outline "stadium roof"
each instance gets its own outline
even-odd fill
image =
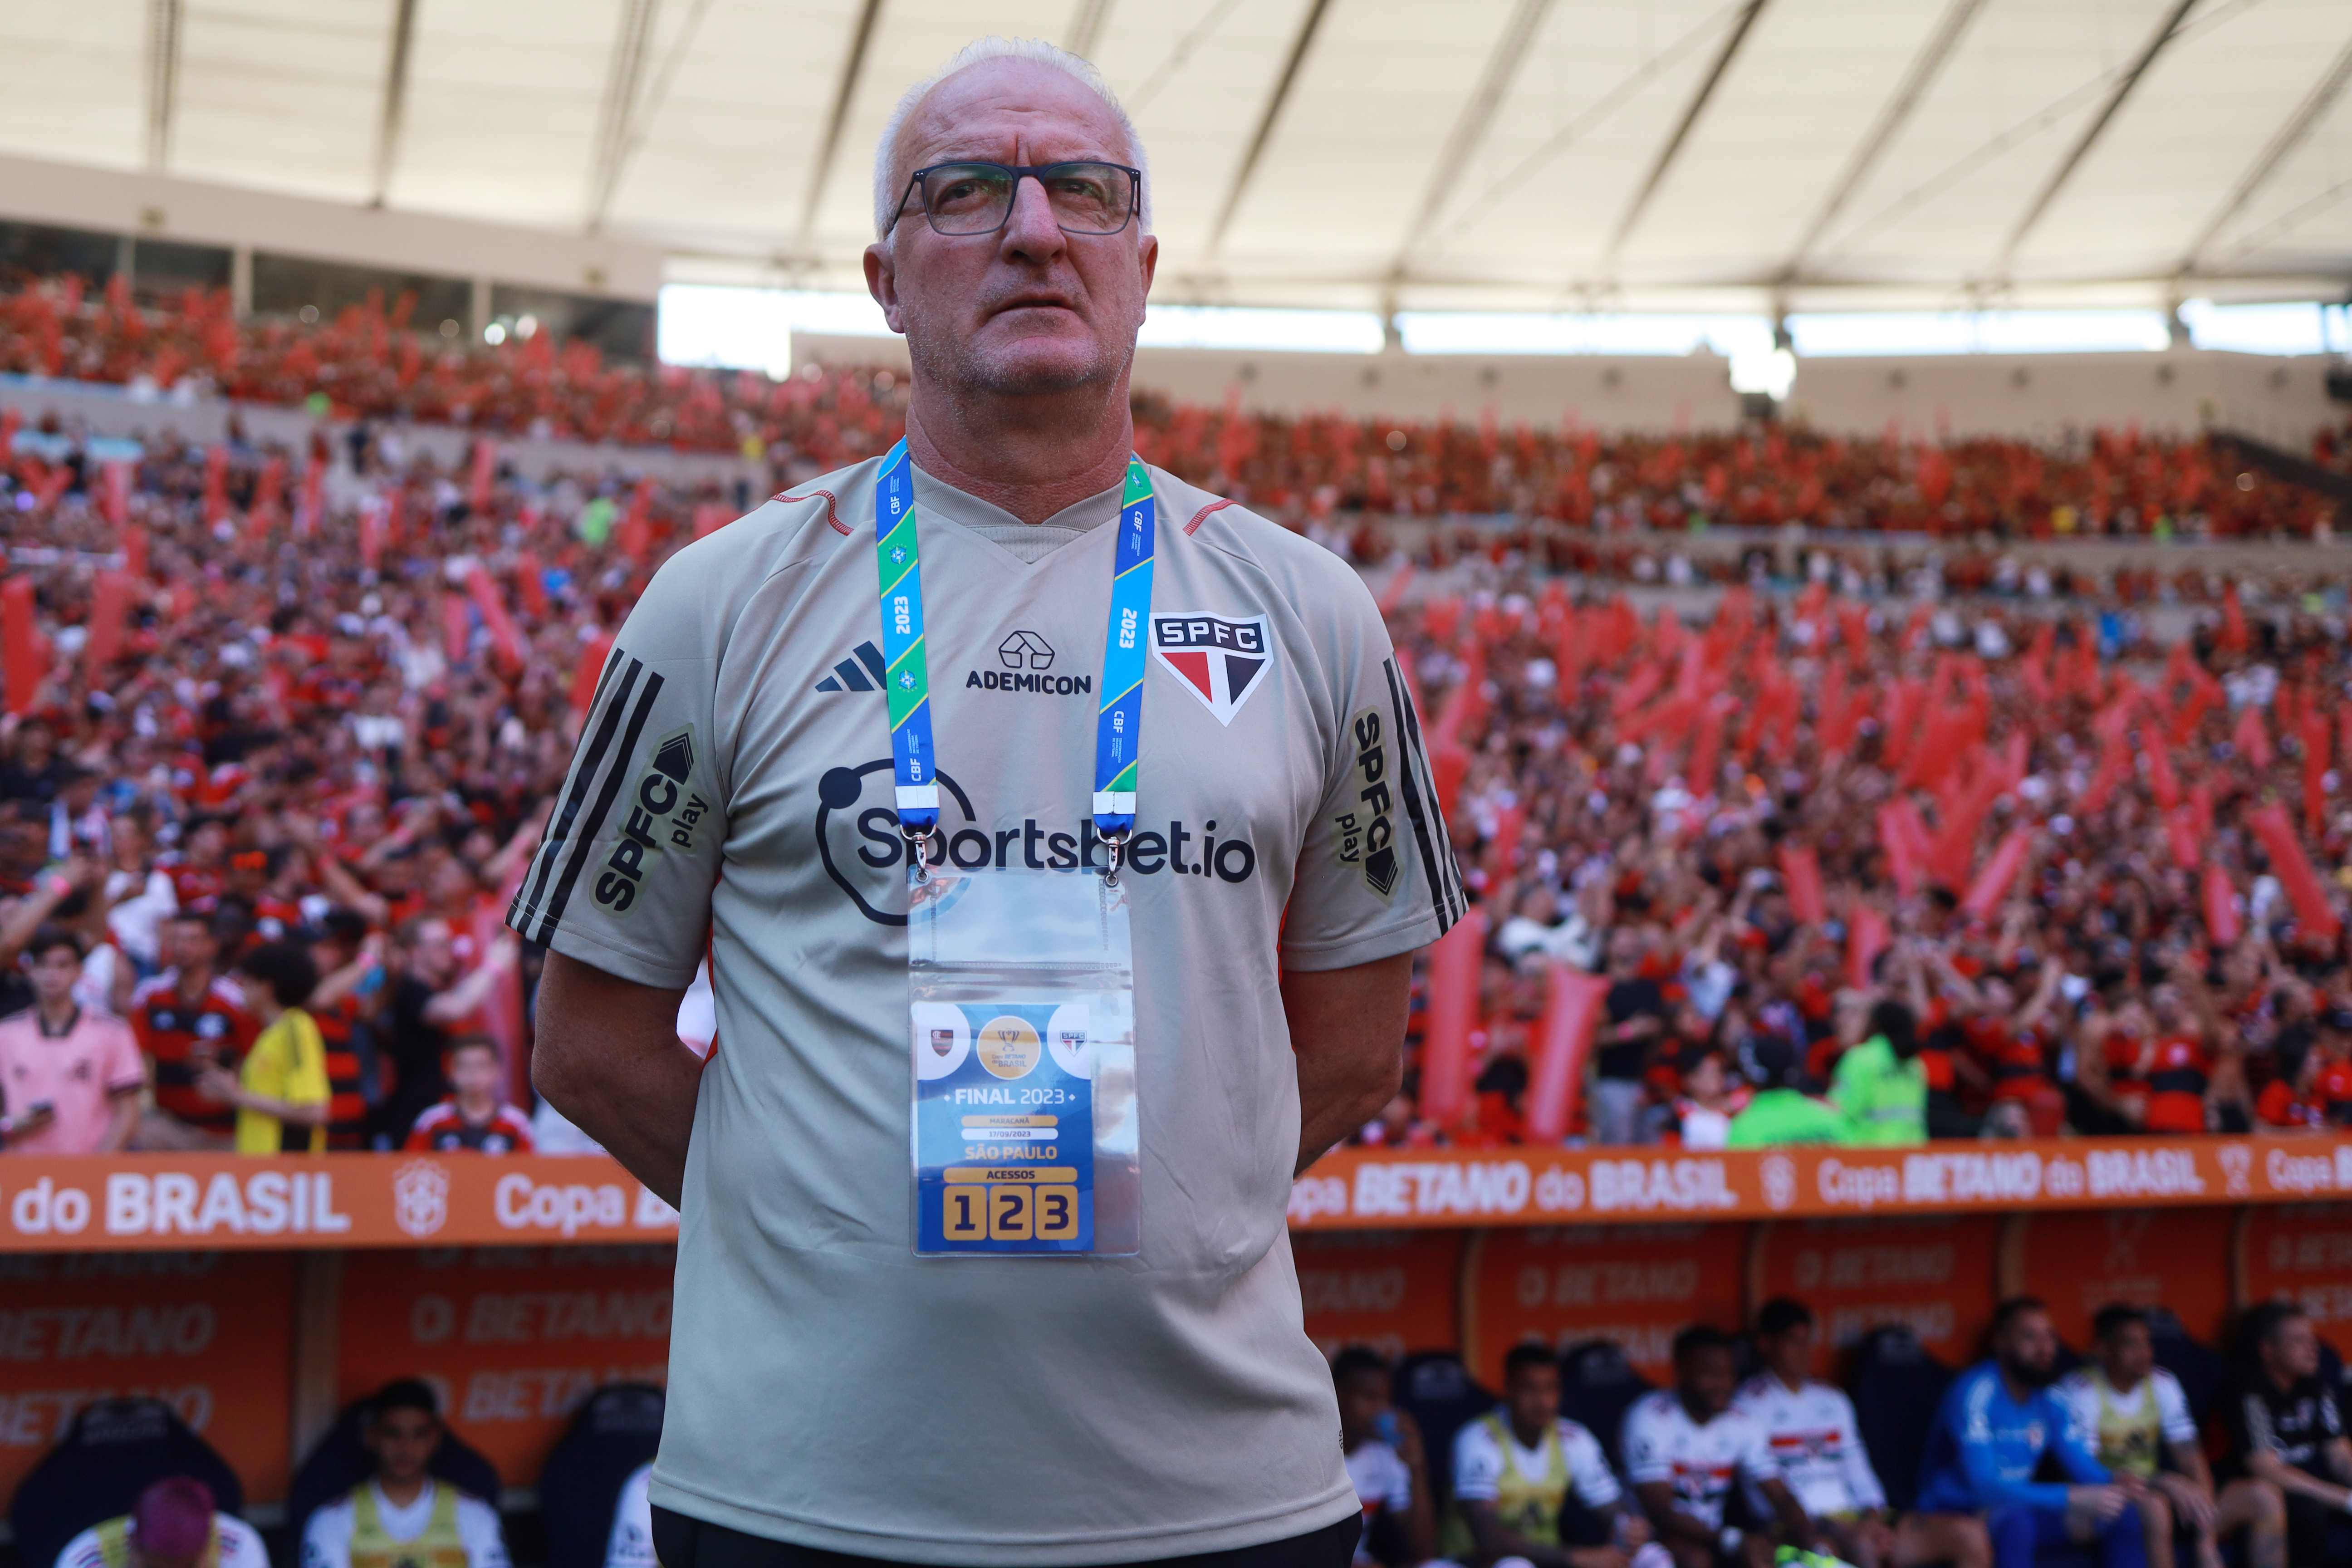
[[[0,52],[17,63],[0,105],[0,153],[173,174],[320,199],[651,242],[669,252],[672,278],[858,289],[873,140],[899,90],[980,32],[1048,37],[1096,58],[1135,114],[1152,155],[1166,301],[1415,310],[1808,310],[2174,304],[2180,298],[2342,300],[2352,282],[2352,15],[2342,0],[29,0],[0,9]]]

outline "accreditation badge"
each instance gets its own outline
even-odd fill
[[[908,884],[912,1134],[917,1253],[927,1255],[1124,1254],[1138,1250],[1139,1143],[1136,1108],[1132,960],[1127,890],[1093,871],[958,870],[942,867]]]

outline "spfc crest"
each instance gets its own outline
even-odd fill
[[[1151,617],[1151,645],[1154,654],[1208,709],[1222,725],[1229,725],[1244,702],[1262,684],[1271,668],[1272,656],[1265,616],[1235,618],[1202,613],[1154,614]]]

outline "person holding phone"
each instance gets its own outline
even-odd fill
[[[0,1020],[0,1147],[12,1153],[75,1154],[112,1152],[124,1148],[137,1124],[145,1069],[129,1025],[112,1015],[79,1005],[73,994],[84,960],[78,938],[63,927],[47,924],[35,933],[19,957],[34,993],[35,1005]]]

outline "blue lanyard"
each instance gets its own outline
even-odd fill
[[[926,843],[938,834],[939,805],[911,462],[903,438],[885,457],[878,478],[876,531],[880,613],[898,820],[919,879],[927,875]],[[1147,468],[1131,454],[1127,468],[1115,543],[1097,725],[1092,810],[1097,834],[1107,844],[1108,879],[1115,880],[1135,819],[1141,734],[1144,640],[1150,610],[1157,508]]]

